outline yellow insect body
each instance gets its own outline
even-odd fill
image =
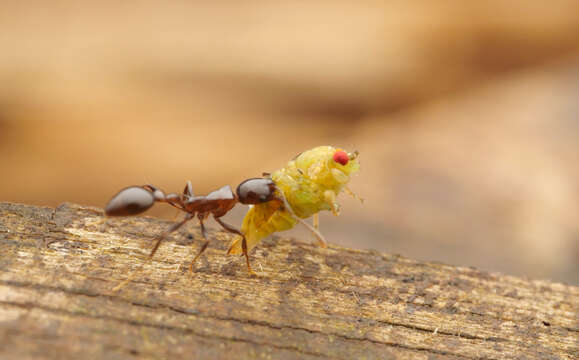
[[[298,222],[296,216],[302,219],[307,218],[323,210],[330,210],[337,216],[339,212],[339,206],[336,202],[336,197],[350,180],[350,175],[358,171],[359,165],[357,158],[357,152],[347,155],[344,166],[336,157],[337,152],[346,155],[343,150],[328,146],[320,146],[302,153],[292,160],[283,168],[270,175],[276,186],[276,197],[280,199],[285,198],[286,202],[280,201],[270,201],[252,206],[244,218],[241,230],[246,235],[248,251],[265,237],[273,233],[293,228]],[[241,238],[237,238],[232,244],[229,250],[230,254],[242,254]]]

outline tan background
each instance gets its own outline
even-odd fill
[[[360,151],[362,169],[350,187],[366,199],[364,206],[344,196],[342,217],[323,214],[322,229],[329,241],[357,248],[370,248],[417,258],[466,265],[531,277],[579,283],[579,165],[579,1],[532,1],[426,1],[354,2],[223,2],[199,5],[189,1],[9,2],[0,7],[0,200],[52,205],[67,201],[102,207],[117,190],[129,184],[153,183],[169,191],[179,191],[190,178],[197,193],[205,193],[225,184],[234,186],[246,178],[277,169],[297,153],[317,145],[330,144]],[[172,218],[175,211],[160,206],[151,213]],[[227,219],[239,225],[244,209],[239,207]],[[289,235],[310,236],[299,228]]]

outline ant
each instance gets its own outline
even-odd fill
[[[130,186],[120,191],[110,200],[105,209],[105,215],[110,216],[131,216],[139,214],[151,208],[155,202],[164,202],[186,213],[185,218],[181,221],[174,224],[158,236],[148,257],[150,259],[154,256],[162,241],[170,234],[195,217],[199,220],[202,235],[205,241],[198,253],[191,262],[189,270],[193,273],[193,265],[206,249],[209,242],[204,222],[210,215],[228,232],[242,236],[242,249],[246,260],[248,272],[255,275],[250,264],[246,237],[240,230],[220,219],[231,210],[238,202],[247,205],[253,205],[271,201],[276,198],[276,185],[270,178],[250,178],[240,183],[234,194],[229,184],[204,196],[194,196],[191,181],[187,182],[182,194],[172,193],[167,194],[157,187],[149,184],[140,186]]]

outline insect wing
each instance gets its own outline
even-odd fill
[[[264,238],[272,233],[290,229],[297,223],[292,216],[281,208],[281,203],[274,201],[255,205],[251,207],[244,218],[241,230],[246,236],[248,251],[254,247]],[[232,243],[228,252],[230,254],[242,254],[242,237],[237,237]]]

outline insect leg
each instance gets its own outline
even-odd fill
[[[358,200],[362,203],[364,203],[364,198],[361,197],[356,194],[350,189],[348,187],[344,187],[345,192],[349,195]]]
[[[191,262],[190,265],[189,269],[191,276],[193,273],[193,266],[196,261],[202,254],[206,249],[209,243],[209,240],[207,236],[207,232],[203,222],[203,218],[199,217],[200,224],[202,235],[205,240],[205,241],[201,247],[200,251],[198,253]]]
[[[313,216],[313,227],[317,230],[319,230],[319,214],[317,213],[316,212]]]
[[[309,224],[307,222],[293,214],[292,213],[292,217],[311,231],[313,235],[317,238],[319,246],[324,248],[327,247],[327,243],[321,233]]]
[[[324,193],[324,198],[327,203],[331,206],[331,210],[333,214],[333,215],[338,216],[340,211],[340,207],[338,203],[336,201],[336,194],[334,191],[330,190],[326,190]]]
[[[187,213],[184,219],[180,222],[174,224],[167,230],[157,237],[157,239],[149,255],[149,258],[152,258],[158,249],[162,240],[163,240],[171,233],[175,231],[185,224],[187,221],[191,220],[194,216],[195,215],[191,213]]]
[[[247,269],[248,267],[248,272],[252,275],[256,275],[254,271],[252,270],[249,259],[247,245],[247,241],[245,235],[239,230],[231,225],[228,224],[224,222],[219,218],[218,217],[214,217],[215,220],[227,231],[241,236],[242,238],[242,247],[243,253],[246,259]]]
[[[285,208],[294,219],[303,225],[311,231],[318,241],[319,246],[323,247],[327,247],[327,243],[324,238],[322,234],[316,229],[300,218],[293,212],[293,210],[281,192],[282,191],[278,191],[280,197],[278,199],[282,201],[284,205]]]

